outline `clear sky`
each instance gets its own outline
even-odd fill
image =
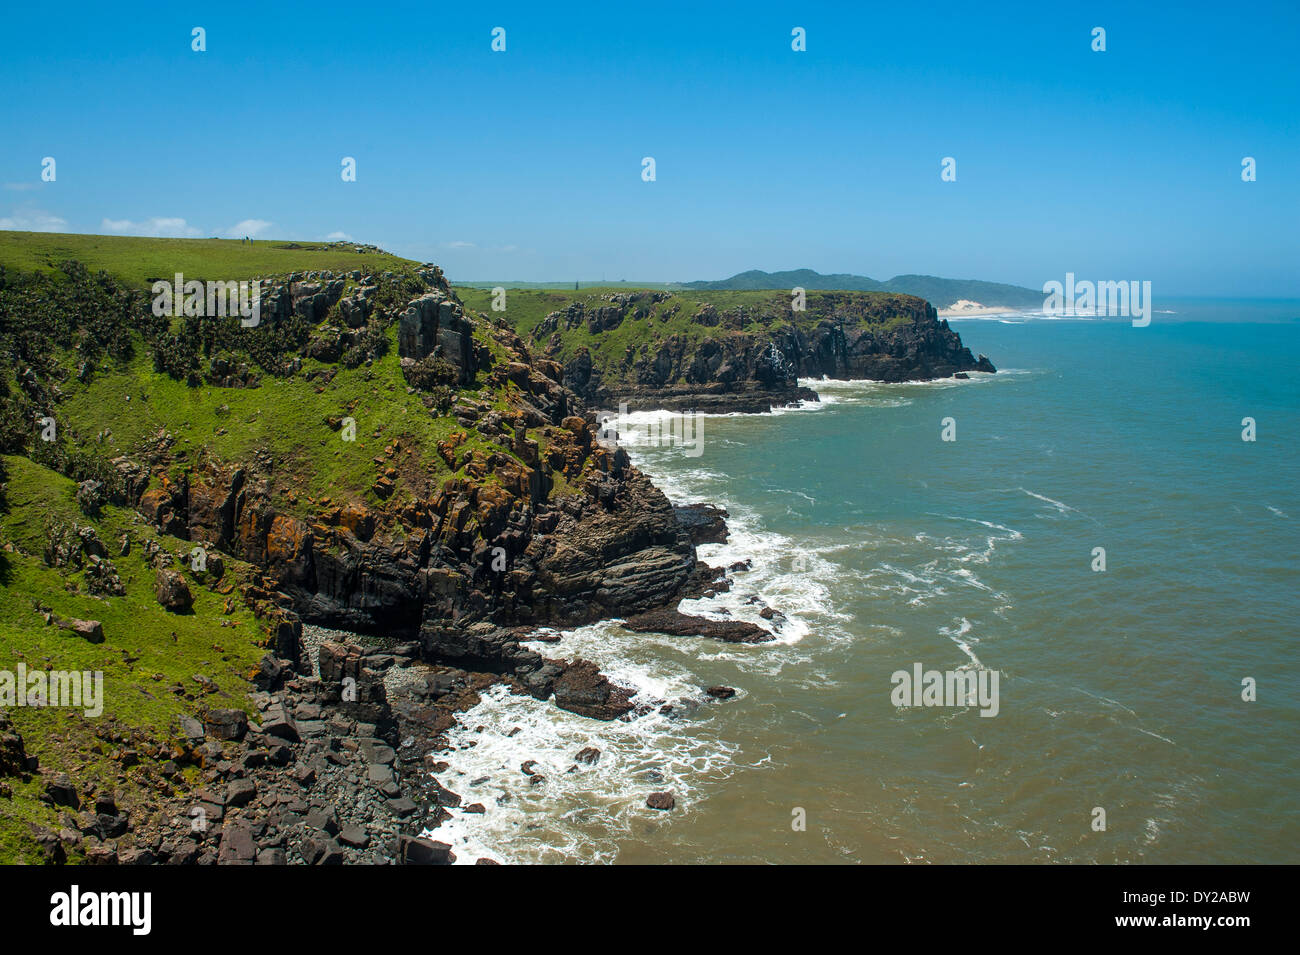
[[[0,229],[313,239],[342,235],[442,265],[454,280],[693,280],[751,269],[809,268],[886,278],[906,271],[1040,286],[1048,279],[1151,280],[1155,294],[1300,296],[1299,3],[996,3],[866,3],[391,4],[323,3],[8,4],[0,43]],[[942,158],[956,159],[956,182],[940,181]],[[193,26],[206,29],[206,52],[191,51]],[[340,178],[344,156],[357,159],[356,182]],[[40,181],[45,156],[56,158],[56,182]],[[492,52],[492,29],[506,28],[506,52]],[[791,50],[792,28],[806,29],[806,52]],[[1257,160],[1257,182],[1242,182],[1241,162]],[[1106,52],[1091,50],[1096,26],[1106,28]],[[641,180],[645,156],[655,157],[656,181]]]

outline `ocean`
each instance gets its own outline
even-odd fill
[[[459,814],[436,831],[465,861],[670,863],[1281,863],[1297,861],[1300,716],[1296,550],[1300,517],[1300,305],[1294,302],[1187,301],[1158,307],[1151,324],[1010,317],[952,322],[972,351],[990,356],[1000,372],[930,384],[808,381],[824,401],[768,415],[708,417],[701,425],[702,453],[632,444],[631,456],[676,503],[710,501],[730,511],[730,542],[700,548],[711,565],[751,561],[727,594],[682,604],[682,611],[757,621],[764,604],[784,614],[775,643],[751,646],[625,632],[615,621],[581,628],[537,648],[550,655],[594,659],[611,678],[638,687],[640,700],[673,705],[631,722],[599,723],[494,688],[453,733],[444,784],[487,809],[483,815]],[[896,706],[893,673],[926,670],[998,674],[997,715],[981,716],[980,706]],[[646,808],[646,794],[672,790],[678,806],[667,813]],[[597,765],[569,770],[585,745],[603,751]],[[735,699],[711,701],[702,689],[718,683],[736,688]],[[531,787],[519,764],[531,758],[546,781]],[[1254,419],[1254,441],[1243,440],[1245,418]]]

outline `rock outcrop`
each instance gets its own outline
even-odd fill
[[[804,311],[792,312],[788,295],[757,296],[754,305],[741,305],[722,311],[709,302],[664,305],[671,293],[645,292],[609,295],[550,314],[534,328],[533,337],[549,356],[564,358],[564,383],[591,404],[611,408],[625,400],[633,411],[650,407],[707,412],[755,412],[801,400],[817,400],[814,392],[797,384],[800,378],[868,379],[889,382],[943,378],[966,372],[996,370],[985,356],[975,357],[929,303],[913,296],[846,292],[809,293]],[[603,333],[640,319],[645,334],[639,346],[605,345]],[[594,343],[566,347],[566,333],[580,327]],[[678,310],[685,307],[696,309],[687,316],[692,332],[680,331]]]

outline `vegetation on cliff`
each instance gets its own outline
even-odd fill
[[[815,396],[798,386],[798,378],[866,378],[895,381],[946,377],[959,373],[995,370],[986,359],[974,357],[928,302],[914,296],[868,292],[808,291],[797,296],[787,291],[622,291],[598,289],[568,293],[539,290],[506,290],[504,316],[543,355],[564,364],[564,384],[589,402],[607,406],[626,397],[643,407],[695,408],[714,411],[762,411],[773,405]],[[485,313],[501,301],[492,290],[462,289],[464,303]]]
[[[213,709],[248,709],[248,680],[303,666],[302,621],[403,636],[429,659],[460,662],[527,682],[528,691],[547,698],[568,666],[521,649],[510,624],[588,620],[668,602],[695,574],[694,548],[666,499],[617,452],[598,445],[582,403],[561,385],[559,364],[537,358],[510,327],[465,313],[440,271],[360,246],[3,235],[0,244],[0,598],[1,670],[99,671],[105,675],[104,714],[87,720],[76,710],[6,705],[0,787],[0,858],[79,858],[83,843],[51,834],[82,831],[101,850],[104,828],[67,817],[64,772],[83,797],[112,790],[140,833],[157,810],[204,780],[222,779],[222,749],[185,735],[183,721],[210,718]],[[246,326],[237,315],[155,314],[149,284],[177,273],[198,281],[261,280],[260,321]],[[583,708],[602,715],[613,689],[591,675],[581,681]]]

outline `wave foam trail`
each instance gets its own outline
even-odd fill
[[[575,715],[528,696],[511,694],[505,685],[492,686],[448,734],[447,771],[436,774],[440,782],[462,796],[462,806],[450,809],[451,817],[425,835],[451,844],[459,865],[482,858],[526,862],[610,862],[617,856],[617,845],[637,828],[664,818],[645,806],[646,795],[656,790],[671,790],[678,802],[677,816],[702,798],[703,789],[730,776],[737,747],[709,731],[708,703],[697,686],[678,686],[683,695],[668,694],[674,703],[673,715],[653,711],[629,721],[602,722]],[[594,766],[577,762],[576,754],[589,746],[601,751]],[[637,701],[663,699],[663,684],[638,694]],[[542,781],[533,783],[521,767],[529,760]],[[482,804],[483,814],[464,812],[464,805]]]

